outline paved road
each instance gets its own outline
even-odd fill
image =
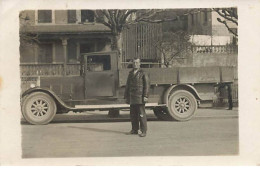
[[[187,122],[179,122],[161,121],[157,120],[151,111],[147,111],[148,117],[148,135],[144,138],[134,135],[125,135],[130,129],[129,112],[125,111],[121,112],[120,118],[107,118],[106,112],[91,112],[75,115],[71,113],[64,115],[57,115],[51,124],[39,126],[22,123],[22,151],[24,158],[59,157],[104,157],[137,156],[178,156],[231,155],[235,155],[239,152],[238,148],[239,144],[238,137],[238,110],[229,111],[222,109],[199,109],[195,118]]]

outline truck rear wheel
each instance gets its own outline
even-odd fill
[[[194,96],[189,92],[185,90],[179,90],[172,93],[169,98],[168,106],[168,110],[169,114],[174,120],[181,121],[187,121],[191,119],[194,115],[197,108],[197,102]]]
[[[51,98],[48,94],[41,92],[36,92],[29,95],[23,100],[22,105],[22,112],[23,116],[28,123],[40,125],[47,124],[53,119],[56,113],[57,109],[56,104],[52,97]]]

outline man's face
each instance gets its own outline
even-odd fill
[[[134,59],[133,62],[133,68],[135,69],[139,69],[140,67],[140,59]]]

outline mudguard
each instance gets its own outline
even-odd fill
[[[185,84],[182,84],[178,85],[173,85],[168,88],[164,95],[164,102],[168,108],[168,97],[171,91],[177,88],[184,89],[185,89],[193,94],[196,99],[201,100],[203,99],[199,96],[199,94],[195,88],[191,85]]]
[[[22,98],[29,94],[33,93],[34,92],[43,92],[48,94],[55,100],[56,104],[58,104],[64,108],[70,110],[71,110],[75,109],[67,105],[52,91],[51,90],[39,87],[33,87],[35,88],[31,88],[27,90],[22,94]]]

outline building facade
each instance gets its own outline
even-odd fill
[[[80,58],[81,53],[112,50],[110,48],[110,40],[111,36],[110,29],[102,24],[95,22],[94,13],[90,10],[28,10],[20,12],[20,31],[21,37],[27,39],[34,38],[37,40],[23,43],[21,38],[20,55],[21,55],[20,59],[21,63],[59,63],[63,62],[72,63],[78,63]]]
[[[229,32],[225,25],[219,22],[218,22],[217,18],[221,18],[221,17],[217,12],[213,11],[210,9],[205,9],[200,11],[199,11],[188,15],[188,32],[191,36],[191,42],[195,45],[220,45],[235,44],[236,46],[237,42],[236,39],[233,34]],[[237,31],[237,26],[233,23],[230,21],[226,20],[226,21],[230,28],[236,31]]]

